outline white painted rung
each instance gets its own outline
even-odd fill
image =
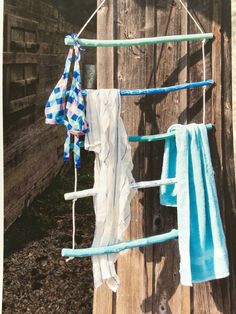
[[[159,180],[149,181],[145,181],[131,184],[130,187],[132,189],[141,189],[152,188],[164,185],[169,185],[177,183],[177,179],[175,178],[170,178],[172,179]]]
[[[170,178],[172,179],[159,180],[149,181],[145,181],[131,184],[130,187],[130,189],[143,189],[161,186],[164,185],[169,185],[177,183],[177,179],[175,178]],[[85,190],[77,192],[66,193],[64,196],[65,200],[69,201],[70,200],[74,200],[87,197],[93,196],[97,193],[95,189],[87,189],[89,190]]]
[[[85,190],[77,192],[66,193],[64,196],[65,200],[72,200],[77,199],[84,198],[96,195],[96,193],[97,193],[95,189],[88,189],[86,190]]]

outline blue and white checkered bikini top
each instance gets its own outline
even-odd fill
[[[47,103],[46,102],[45,111],[46,123],[52,125],[57,124],[66,126],[67,132],[64,148],[64,160],[68,161],[70,157],[71,135],[74,135],[74,160],[76,168],[80,168],[80,154],[79,137],[85,134],[90,130],[85,119],[85,111],[84,100],[81,91],[81,79],[79,63],[80,57],[80,48],[76,46],[71,48],[70,49],[67,58],[63,74],[51,94]],[[71,87],[68,94],[67,89],[69,74],[73,56],[73,52],[75,53],[75,57],[73,75]]]

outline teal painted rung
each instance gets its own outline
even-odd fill
[[[162,243],[172,239],[174,239],[178,237],[178,230],[174,229],[168,233],[163,234],[135,240],[104,247],[93,247],[85,249],[62,249],[61,253],[63,257],[84,257],[100,255],[118,253],[125,250],[130,249],[147,246],[159,243]]]
[[[156,95],[164,93],[174,92],[186,89],[197,88],[206,86],[210,86],[214,84],[214,80],[206,80],[208,81],[204,81],[192,82],[178,85],[162,87],[146,89],[123,90],[120,90],[120,95],[123,96],[132,96],[151,95]],[[83,96],[87,96],[87,91],[83,89],[82,94]]]
[[[85,39],[78,38],[74,39],[72,35],[67,35],[65,38],[65,45],[73,46],[78,45],[82,46],[83,47],[112,47],[131,46],[135,45],[156,44],[172,42],[194,41],[199,40],[206,40],[213,39],[214,37],[213,33],[204,33],[202,34],[194,34],[174,35],[168,36],[152,37],[146,38],[130,39],[108,40]]]
[[[166,140],[167,138],[174,137],[176,133],[174,130],[173,132],[171,132],[163,134],[152,135],[142,136],[129,136],[129,142],[152,142],[157,141]],[[213,125],[211,124],[207,124],[206,127],[208,130],[212,130],[213,129]]]
[[[163,134],[150,135],[142,136],[129,136],[128,138],[129,142],[153,142],[158,141],[165,140],[168,138],[175,136],[176,133],[174,132],[175,131],[171,132]],[[213,125],[211,124],[207,124],[206,126],[208,130],[209,131],[213,129]],[[83,148],[84,146],[84,142],[81,141],[80,143],[80,147]],[[73,148],[73,144],[71,144],[71,148]]]

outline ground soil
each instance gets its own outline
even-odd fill
[[[46,314],[55,313],[88,314],[92,313],[93,281],[91,262],[91,258],[75,259],[67,263],[61,255],[61,249],[65,247],[71,247],[72,224],[71,219],[71,202],[65,202],[63,196],[65,192],[73,191],[74,180],[72,168],[64,174],[59,175],[45,192],[33,202],[31,206],[24,210],[22,217],[15,222],[5,235],[4,291],[3,302],[3,314],[30,313],[34,314],[41,313]],[[78,247],[90,247],[94,232],[94,218],[92,198],[77,201],[76,210],[76,242]],[[91,188],[93,184],[93,157],[89,153],[83,152],[82,168],[79,172],[79,189]]]

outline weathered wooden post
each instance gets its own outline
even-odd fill
[[[230,68],[230,2],[224,1],[216,0],[193,1],[189,5],[206,32],[214,32],[215,41],[206,45],[207,78],[213,77],[217,85],[207,93],[207,122],[212,122],[216,127],[216,132],[211,137],[212,151],[218,186],[223,219],[225,224],[231,263],[231,278],[210,283],[194,285],[194,289],[179,285],[179,256],[177,239],[161,245],[125,252],[119,257],[117,268],[121,283],[117,294],[113,294],[105,285],[97,290],[94,297],[94,314],[183,313],[233,313],[236,309],[234,294],[236,281],[235,269],[235,231],[236,219],[233,153],[232,144],[232,118]],[[201,41],[192,43],[170,43],[161,45],[123,48],[99,48],[97,52],[98,88],[146,88],[171,85],[202,79],[202,66]],[[109,0],[98,14],[98,27],[97,36],[101,39],[146,37],[190,33],[198,32],[178,1],[146,0]],[[176,123],[202,122],[202,90],[189,92],[183,91],[166,95],[122,98],[123,117],[128,135],[140,135],[166,132],[169,126]],[[151,189],[144,192],[140,191],[132,203],[132,221],[127,234],[127,239],[133,239],[168,231],[176,225],[176,210],[159,206],[158,190]],[[132,145],[135,179],[139,181],[156,179],[160,178],[163,150],[163,143],[141,143]]]
[[[3,274],[3,268],[4,240],[4,197],[3,178],[3,168],[4,170],[3,161],[3,101],[2,97],[3,95],[2,90],[3,88],[1,84],[0,89],[0,313],[2,313],[2,306]],[[4,2],[0,3],[0,16],[1,18],[0,31],[2,35],[3,29],[3,3]],[[2,81],[2,66],[3,62],[2,58],[3,44],[1,40],[0,49],[1,53],[0,70],[0,81]]]
[[[231,3],[231,9],[232,15],[231,13],[232,19],[231,17],[232,29],[232,76],[233,96],[233,122],[234,140],[234,159],[236,163],[236,54],[235,50],[236,46],[236,1],[234,0],[232,0]],[[235,175],[236,177],[236,173],[235,171]]]

